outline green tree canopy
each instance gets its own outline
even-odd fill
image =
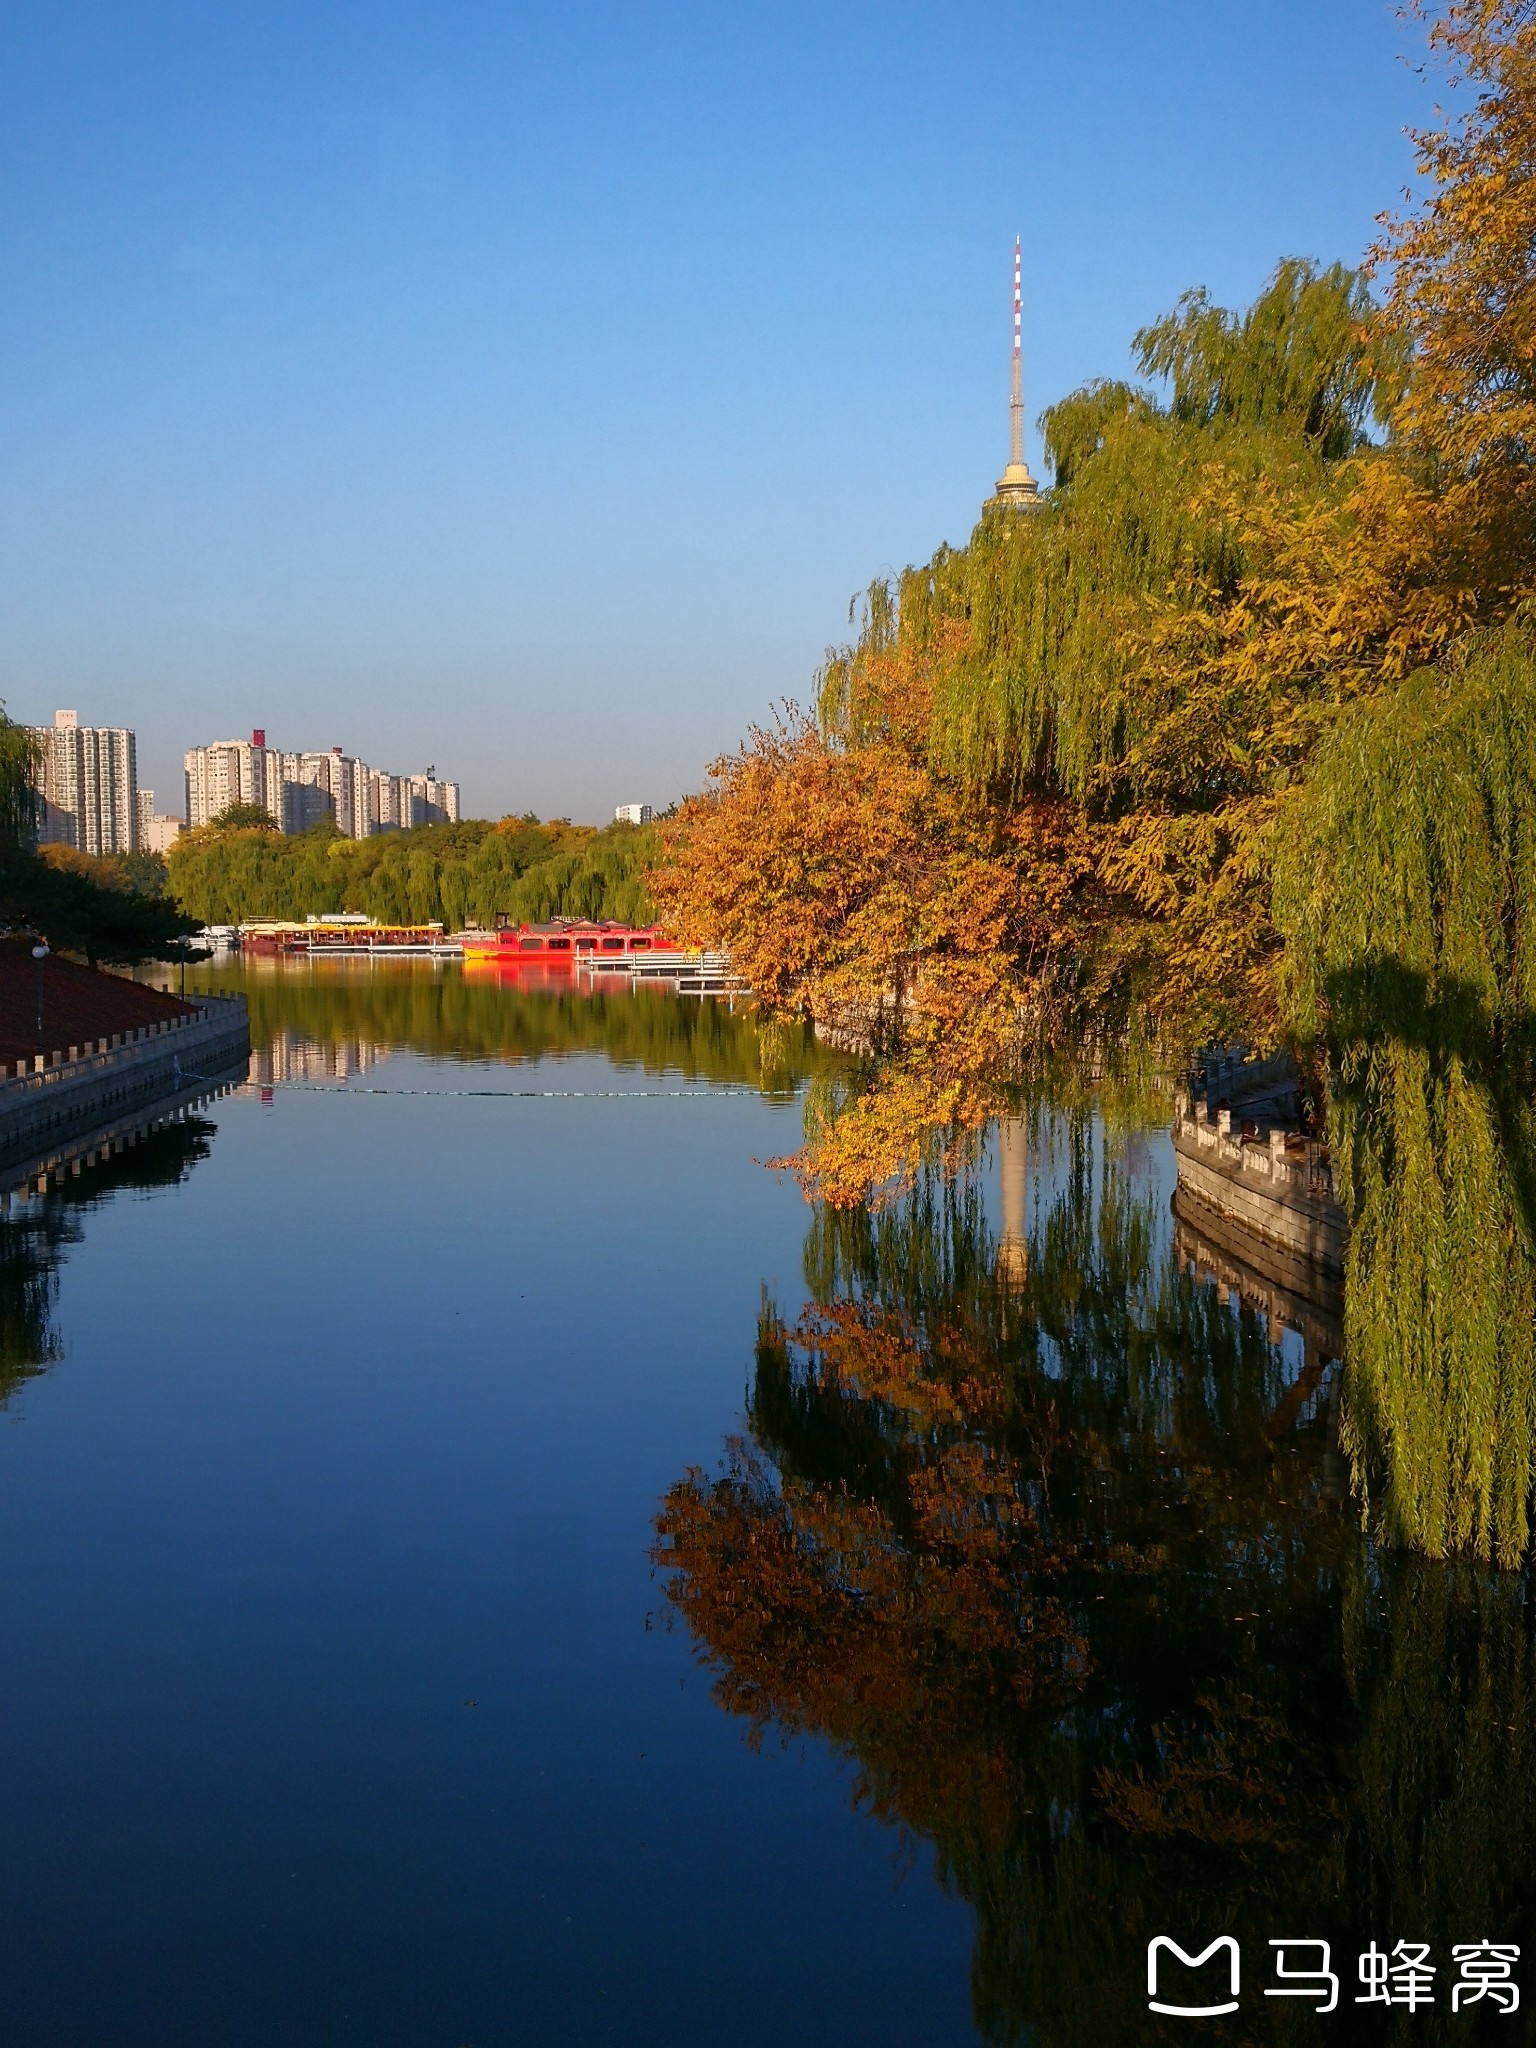
[[[477,819],[384,833],[360,840],[342,838],[328,821],[308,832],[284,837],[264,825],[202,828],[177,840],[168,857],[169,890],[177,905],[202,924],[304,919],[308,916],[352,910],[384,923],[417,924],[439,921],[450,929],[546,919],[555,915],[609,917],[632,923],[649,922],[652,912],[644,877],[655,851],[652,830],[617,824],[602,830],[512,817],[495,824]]]

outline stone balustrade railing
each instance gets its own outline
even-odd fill
[[[1326,1146],[1316,1139],[1273,1126],[1255,1135],[1243,1136],[1241,1113],[1224,1108],[1216,1111],[1214,1122],[1202,1113],[1204,1107],[1180,1092],[1176,1099],[1176,1122],[1181,1132],[1215,1163],[1268,1184],[1272,1192],[1286,1191],[1310,1200],[1334,1200],[1331,1163]]]
[[[248,1030],[244,997],[211,995],[196,998],[196,1010],[134,1031],[117,1034],[18,1062],[11,1070],[0,1069],[0,1110],[23,1095],[67,1085],[84,1077],[157,1057],[191,1042],[185,1035],[192,1031],[201,1041],[209,1037],[209,1026]]]

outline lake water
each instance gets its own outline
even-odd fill
[[[1163,1135],[1055,1110],[995,1141],[964,1188],[925,1191],[881,1219],[819,1215],[761,1161],[793,1149],[823,1060],[809,1040],[666,995],[588,999],[408,968],[204,974],[252,996],[254,1081],[12,1210],[0,1231],[0,1906],[5,2040],[28,2044],[813,2044],[1526,2037],[1527,2002],[1451,2010],[1455,1943],[1533,1944],[1535,1658],[1523,1580],[1379,1556],[1361,1540],[1331,1432],[1331,1370],[1190,1270],[1169,1215],[1173,1156]],[[1242,1947],[1240,2011],[1195,2025],[1147,2011],[1147,1942],[1161,1933],[1192,1953],[1224,1934]],[[1363,2003],[1357,1957],[1422,1943],[1434,2003]],[[1270,1997],[1278,1939],[1328,1941],[1340,2002]],[[1225,1949],[1174,1994],[1223,1999]]]

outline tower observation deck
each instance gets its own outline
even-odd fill
[[[1011,421],[1010,458],[987,507],[1018,511],[1035,511],[1042,507],[1043,501],[1037,484],[1025,463],[1021,344],[1022,310],[1021,273],[1021,240],[1016,237],[1013,294],[1013,336],[1010,415]]]

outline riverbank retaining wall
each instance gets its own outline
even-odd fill
[[[0,1081],[0,1165],[33,1151],[53,1138],[183,1091],[188,1081],[205,1076],[224,1077],[232,1067],[250,1057],[249,1021],[244,997],[203,995],[189,1014],[50,1056],[41,1055]]]
[[[1285,1252],[1336,1276],[1342,1275],[1347,1241],[1347,1217],[1334,1192],[1330,1165],[1320,1142],[1277,1126],[1262,1131],[1233,1129],[1234,1114],[1223,1107],[1211,1121],[1202,1104],[1179,1092],[1172,1129],[1179,1183],[1213,1210]]]

